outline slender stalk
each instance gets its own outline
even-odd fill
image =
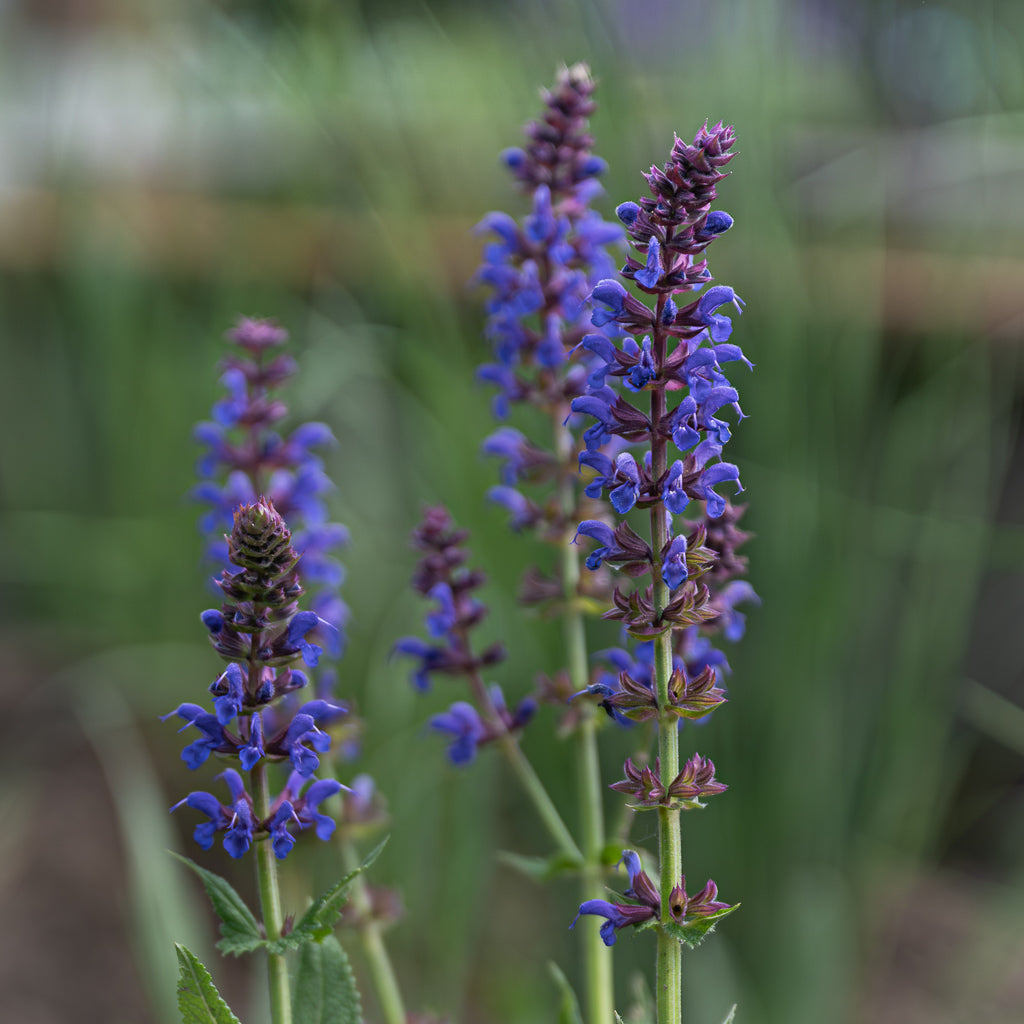
[[[577,863],[584,863],[584,856],[553,802],[545,786],[518,744],[517,738],[506,730],[489,692],[478,671],[472,670],[467,676],[481,714],[487,724],[499,735],[496,741],[515,772],[547,830],[563,854]],[[471,649],[465,629],[460,629],[453,632],[467,652]]]
[[[577,797],[581,812],[580,822],[583,857],[581,901],[602,897],[605,830],[601,778],[596,731],[597,721],[594,706],[588,703],[584,705],[575,735],[577,783]],[[584,689],[588,681],[586,633],[584,619],[578,603],[579,559],[572,542],[572,532],[568,529],[561,548],[563,593],[565,604],[563,623],[568,672],[574,693]],[[592,1024],[610,1024],[614,1019],[614,982],[611,949],[605,945],[598,930],[589,928],[584,934],[584,982],[587,1020]],[[566,411],[559,408],[554,425],[559,462],[570,464],[575,455],[572,434],[562,426]],[[563,474],[560,483],[560,503],[564,512],[571,517],[575,509],[575,495],[571,479]]]
[[[585,859],[583,854],[561,816],[542,782],[513,735],[506,733],[497,741],[534,806],[539,816],[552,838],[565,856],[579,863],[583,863]]]
[[[256,844],[256,860],[257,876],[264,926],[268,940],[280,938],[283,921],[277,871],[277,863],[270,841],[262,841]],[[273,1024],[291,1024],[292,1019],[289,981],[286,957],[281,954],[268,953],[268,971],[271,1018]],[[257,817],[264,821],[270,814],[270,797],[265,760],[261,760],[253,768],[251,774],[252,793]]]
[[[350,902],[356,913],[358,931],[366,960],[386,1024],[406,1024],[406,1013],[399,983],[383,938],[383,931],[379,922],[372,915],[372,904],[368,885],[362,873],[354,878],[350,888]],[[348,874],[361,864],[358,851],[346,826],[342,826],[336,831],[343,869]],[[322,777],[337,779],[336,762],[324,758]],[[341,800],[336,797],[340,815]]]
[[[672,670],[672,634],[670,630],[659,635],[655,642],[655,685],[658,703],[658,743],[662,779],[673,779],[679,772],[678,723],[675,717],[666,712],[669,705],[669,683]],[[679,1024],[682,1016],[681,996],[682,986],[680,943],[663,929],[659,929],[657,940],[657,972],[656,987],[658,1024]],[[679,809],[658,808],[660,892],[662,923],[670,921],[670,894],[682,875],[682,850]],[[667,440],[660,435],[659,425],[666,412],[665,392],[661,387],[651,391],[652,449],[652,476],[657,481],[667,469]],[[650,517],[652,545],[656,558],[669,539],[668,513],[662,501],[651,506]],[[669,589],[656,566],[654,573],[654,607],[660,613],[670,601]],[[664,365],[668,336],[660,327],[654,332],[655,366]],[[659,325],[665,297],[660,294],[657,309]]]
[[[358,931],[369,971],[379,1000],[385,1024],[406,1024],[406,1013],[400,989],[393,965],[383,940],[381,925],[373,916],[369,890],[362,873],[354,879],[350,892],[350,900],[358,920]],[[359,866],[360,860],[356,849],[350,838],[343,834],[340,844],[343,866],[346,872],[354,870]]]

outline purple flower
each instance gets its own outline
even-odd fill
[[[624,514],[634,507],[639,497],[640,474],[635,459],[630,453],[624,452],[617,456],[615,462],[616,477],[625,481],[609,493],[609,500],[617,512]]]
[[[300,651],[305,664],[310,667],[316,666],[322,653],[322,648],[305,640],[305,635],[315,628],[320,627],[334,628],[329,624],[325,622],[314,612],[309,611],[296,614],[290,621],[286,633],[288,647]]]
[[[540,518],[541,510],[531,501],[515,488],[507,486],[494,486],[488,490],[487,497],[490,502],[500,505],[507,509],[511,514],[509,525],[511,529],[518,531],[531,526]]]
[[[662,491],[662,499],[668,511],[674,514],[681,514],[688,504],[690,499],[683,486],[684,472],[684,463],[680,460],[675,460],[671,466]]]
[[[448,749],[448,756],[452,764],[459,766],[472,762],[475,758],[478,744],[486,734],[486,730],[476,709],[468,702],[459,701],[452,704],[448,711],[434,716],[430,720],[431,729],[452,735],[453,739]]]
[[[186,726],[194,726],[202,733],[201,737],[184,748],[181,757],[192,770],[196,769],[207,760],[211,752],[231,752],[235,748],[217,717],[198,705],[184,702],[174,711],[161,717],[161,721],[176,715],[186,720]]]
[[[211,692],[215,694],[214,707],[218,722],[223,725],[228,725],[242,710],[244,703],[244,690],[245,682],[241,668],[237,663],[231,662],[225,671],[211,686]],[[213,635],[219,633],[223,623],[223,617],[217,612],[220,624],[217,629],[210,629]]]
[[[249,771],[264,757],[262,720],[259,713],[254,713],[249,720],[250,735],[248,742],[239,748],[239,759],[244,769]]]
[[[420,665],[410,673],[410,679],[415,689],[425,693],[431,689],[430,673],[446,669],[449,660],[445,649],[439,646],[433,646],[416,637],[409,636],[396,641],[391,653],[409,656],[419,659]]]
[[[737,485],[737,491],[743,491],[739,481],[739,470],[735,465],[721,462],[709,467],[703,472],[697,485],[698,494],[707,502],[707,513],[710,518],[716,518],[724,512],[726,503],[724,498],[719,495],[713,490],[714,486],[727,481],[735,481]]]
[[[197,826],[194,832],[195,841],[204,849],[210,849],[218,832],[224,832],[223,846],[232,858],[240,858],[248,849],[252,842],[257,823],[254,813],[252,800],[246,791],[240,776],[233,769],[227,769],[216,777],[224,780],[230,792],[230,804],[224,805],[209,793],[200,791],[194,792],[172,807],[173,811],[184,805],[200,811],[208,816],[210,820]]]
[[[732,320],[725,316],[714,315],[721,306],[731,304],[735,307],[738,313],[742,313],[743,303],[730,286],[713,286],[697,302],[697,315],[707,328],[715,345],[727,341],[732,331]]]
[[[600,930],[600,935],[606,946],[615,945],[617,931],[621,928],[642,923],[656,916],[656,910],[649,906],[615,903],[599,899],[592,899],[581,904],[576,917],[569,928],[574,928],[581,915],[592,915],[607,918]]]
[[[660,246],[656,238],[650,237],[647,248],[647,262],[644,270],[637,272],[634,276],[636,281],[648,288],[653,289],[657,284],[663,273],[660,252]]]
[[[685,536],[674,536],[668,547],[662,566],[662,576],[671,590],[675,590],[686,581],[688,574],[686,559],[687,544]]]
[[[588,568],[595,569],[607,558],[612,557],[621,552],[616,542],[613,529],[605,523],[593,520],[586,520],[578,527],[576,535],[582,534],[591,538],[597,542],[599,546],[586,557],[586,564]],[[576,543],[576,536],[572,542]]]

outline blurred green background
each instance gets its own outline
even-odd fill
[[[352,531],[345,596],[355,611],[340,686],[368,723],[362,761],[391,799],[392,841],[373,876],[401,890],[408,914],[389,936],[410,1005],[464,1022],[556,1020],[548,959],[578,979],[574,886],[539,889],[495,862],[496,848],[543,854],[547,845],[508,774],[491,757],[456,773],[422,723],[459,694],[452,686],[419,698],[387,654],[396,637],[419,630],[422,609],[406,590],[415,557],[405,541],[423,503],[444,501],[474,536],[477,562],[490,575],[488,636],[504,638],[513,656],[495,675],[512,697],[559,664],[557,633],[519,612],[514,596],[522,567],[545,554],[506,533],[503,514],[482,500],[496,473],[477,453],[492,420],[473,368],[485,358],[473,225],[489,209],[524,210],[496,155],[517,142],[559,64],[586,59],[598,79],[597,150],[609,162],[603,213],[643,190],[640,173],[708,118],[736,124],[740,153],[719,193],[737,225],[713,250],[712,271],[748,302],[735,336],[758,369],[741,382],[745,421],[731,446],[748,491],[751,579],[764,601],[732,661],[731,704],[683,747],[713,757],[731,791],[684,825],[687,875],[745,906],[685,962],[687,1022],[719,1022],[734,1001],[743,1022],[1001,1023],[1024,1019],[1024,589],[1024,453],[1019,449],[1024,277],[1024,10],[1018,3],[806,0],[518,0],[474,2],[10,0],[0,8],[0,361],[4,705],[0,800],[0,984],[5,1018],[29,1024],[174,1020],[172,937],[204,954],[240,1016],[258,1022],[258,993],[244,963],[218,961],[202,896],[163,850],[195,851],[189,822],[165,813],[188,789],[209,787],[179,761],[180,738],[155,716],[200,695],[217,668],[196,621],[208,598],[188,491],[196,452],[189,431],[215,400],[222,334],[240,313],[275,317],[290,329],[302,369],[288,396],[295,417],[325,419],[334,430],[332,515]],[[571,816],[571,763],[542,717],[525,746]],[[631,975],[650,968],[654,942],[625,935],[615,948],[621,1007],[628,1008]],[[200,859],[251,894],[247,863],[226,865],[219,849]],[[609,729],[602,740],[608,781],[617,778],[627,740]],[[325,882],[330,857],[310,849],[294,859]],[[615,637],[596,627],[595,648]]]

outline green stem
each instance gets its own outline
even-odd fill
[[[272,940],[280,937],[283,923],[276,861],[270,841],[264,840],[256,843],[256,860],[257,876],[264,926],[267,938]],[[292,1019],[287,962],[283,954],[268,953],[268,972],[271,1018],[272,1024],[291,1024]],[[266,820],[270,813],[270,797],[267,775],[266,762],[261,759],[251,771],[251,782],[256,815],[259,820]]]
[[[497,737],[496,742],[509,762],[551,836],[564,855],[577,863],[583,863],[584,857],[541,780],[521,749],[515,736],[508,732],[485,684],[478,671],[474,669],[468,673],[467,678],[481,714],[486,724]],[[460,629],[455,633],[464,651],[471,651],[465,629]]]
[[[350,892],[351,904],[357,915],[359,934],[369,970],[386,1024],[406,1024],[406,1012],[394,968],[383,940],[381,925],[372,915],[372,907],[368,887],[362,873],[354,879]],[[360,864],[358,853],[350,838],[343,834],[340,843],[343,866],[346,872],[354,871]]]
[[[603,865],[604,827],[600,785],[600,768],[597,749],[595,712],[589,704],[576,733],[578,791],[582,811],[581,818],[584,859],[582,874],[582,901],[603,897]],[[614,1020],[614,984],[611,948],[606,946],[597,927],[584,930],[584,959],[587,1020],[594,1024],[611,1024]]]
[[[661,779],[672,780],[679,772],[678,722],[668,711],[670,678],[672,673],[672,631],[668,630],[656,637],[654,670],[658,709],[658,742]],[[681,945],[664,927],[657,931],[656,991],[658,1024],[680,1024],[682,1016]],[[670,921],[670,894],[682,876],[682,848],[679,809],[658,808],[661,920],[664,925]],[[666,412],[665,391],[656,387],[651,393],[652,477],[658,481],[667,470],[667,442],[659,429]],[[661,501],[651,506],[650,517],[652,546],[656,561],[669,539],[668,512]],[[665,297],[659,294],[654,341],[655,365],[662,366],[665,361],[668,337],[660,323]],[[670,590],[662,577],[659,562],[654,569],[654,606],[659,615],[670,601]]]
[[[597,741],[595,707],[586,703],[575,736],[578,801],[581,809],[581,840],[584,853],[581,884],[582,901],[601,897],[603,893],[603,858],[605,831],[600,764]],[[576,496],[572,477],[563,472],[560,483],[560,505],[571,522],[561,545],[563,595],[565,603],[564,634],[568,670],[572,692],[578,692],[587,686],[589,676],[585,625],[578,599],[580,572],[578,555],[572,544],[573,534],[571,517],[575,514]],[[586,1018],[591,1024],[611,1024],[614,1020],[614,982],[611,948],[605,945],[597,928],[584,931],[584,975]],[[562,426],[565,410],[559,409],[555,419],[555,437],[559,460],[573,471],[574,445],[571,433]]]
[[[515,736],[505,732],[497,741],[534,806],[543,823],[554,841],[564,855],[577,863],[583,863],[585,858],[550,797],[543,783],[519,746]]]

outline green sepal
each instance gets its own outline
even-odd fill
[[[582,1016],[576,994],[565,975],[555,962],[549,960],[548,969],[561,993],[558,1011],[558,1024],[583,1024]]]
[[[741,905],[738,903],[713,914],[695,916],[681,926],[672,921],[661,925],[667,933],[692,949],[697,947],[714,928],[718,921],[735,911]]]
[[[201,867],[189,858],[171,851],[173,856],[180,860],[200,877],[215,912],[220,921],[221,940],[217,944],[217,950],[237,956],[263,947],[266,943],[261,927],[243,899],[226,879]]]
[[[559,853],[546,858],[525,856],[509,851],[498,851],[497,858],[500,862],[524,875],[534,881],[543,883],[557,878],[561,878],[578,874],[583,866],[578,859]]]
[[[694,798],[687,799],[675,799],[670,801],[650,804],[643,803],[627,804],[630,809],[636,811],[649,811],[664,808],[678,810],[686,810],[705,809],[707,805]]]
[[[240,1024],[217,990],[207,969],[197,957],[183,945],[175,944],[179,973],[177,988],[178,1008],[183,1024]]]
[[[349,961],[341,945],[331,934],[319,942],[307,942],[300,950],[293,1000],[293,1019],[304,1024],[360,1024],[362,1017],[361,1000]]]
[[[313,901],[303,916],[288,934],[266,943],[269,953],[281,954],[309,943],[320,943],[332,933],[348,897],[348,890],[353,880],[374,863],[389,840],[387,836],[360,864]]]

